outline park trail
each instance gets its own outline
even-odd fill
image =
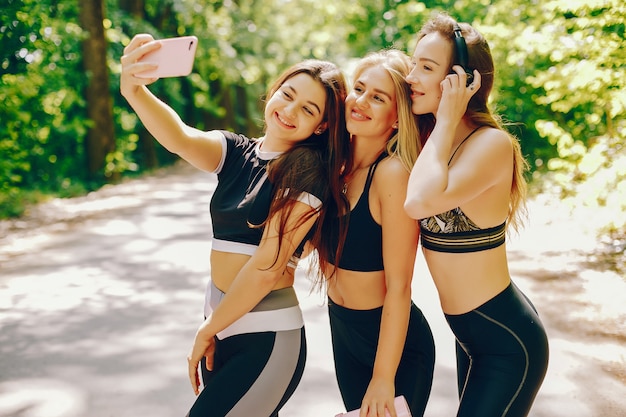
[[[210,227],[208,205],[216,178],[181,163],[143,177],[108,186],[85,197],[51,201],[36,207],[21,219],[0,222],[0,417],[184,417],[194,399],[187,377],[186,355],[202,317],[203,293],[209,275]],[[549,369],[530,417],[626,417],[626,280],[589,256],[599,248],[594,233],[586,228],[591,217],[584,213],[573,213],[545,195],[530,201],[530,221],[518,236],[511,236],[507,245],[512,275],[520,288],[533,300],[548,331],[551,351]],[[343,410],[334,375],[327,314],[322,295],[311,292],[303,270],[298,271],[297,288],[307,325],[308,355],[307,367],[301,385],[281,413],[281,417],[332,417]],[[427,268],[418,253],[413,284],[413,298],[431,323],[437,347],[435,377],[426,417],[454,417],[456,404],[453,338],[443,318]]]

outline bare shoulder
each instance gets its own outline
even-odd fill
[[[450,166],[455,170],[469,170],[474,172],[482,170],[491,171],[497,166],[503,167],[511,163],[513,154],[512,137],[506,132],[500,129],[489,127],[483,127],[478,130],[464,143],[458,149]]]
[[[399,181],[408,181],[410,173],[404,166],[400,160],[400,159],[393,155],[387,157],[380,162],[376,170],[376,180],[385,184],[390,183],[396,183]]]
[[[375,194],[382,198],[383,196],[404,199],[406,195],[406,190],[408,185],[408,181],[410,173],[396,156],[389,156],[380,162],[375,172],[372,183],[372,188]]]
[[[478,150],[492,155],[497,154],[499,155],[510,154],[513,148],[511,142],[513,139],[508,133],[500,129],[490,127],[486,127],[478,130],[475,134],[476,138],[472,141],[468,141],[472,144],[468,147],[475,148],[479,148]]]

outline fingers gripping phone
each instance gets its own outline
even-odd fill
[[[454,29],[454,35],[455,57],[453,65],[460,65],[463,69],[467,76],[466,81],[466,86],[469,86],[473,81],[474,76],[472,71],[468,67],[468,52],[467,45],[463,36],[460,26],[457,24],[455,24]],[[449,74],[457,74],[452,69]]]
[[[160,40],[161,46],[160,48],[145,55],[140,60],[140,62],[152,63],[159,64],[155,69],[142,72],[136,74],[137,77],[146,78],[160,78],[186,76],[191,73],[198,41],[195,36],[185,36]]]
[[[402,394],[394,399],[394,406],[398,417],[411,417],[411,413],[406,399]],[[334,417],[358,417],[360,413],[360,408],[346,413],[339,413]],[[385,416],[389,417],[390,415],[388,410],[385,410]]]

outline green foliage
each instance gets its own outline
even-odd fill
[[[624,26],[626,7],[622,0],[479,0],[361,0],[238,1],[146,0],[144,13],[135,14],[120,8],[121,1],[107,0],[105,28],[117,149],[105,157],[105,175],[139,173],[152,167],[149,144],[154,144],[131,109],[119,93],[120,56],[133,35],[144,32],[159,38],[195,34],[200,40],[193,73],[189,77],[161,80],[149,88],[176,110],[187,123],[203,129],[224,128],[258,135],[262,127],[262,97],[269,83],[284,68],[304,58],[329,59],[346,68],[347,75],[351,60],[372,51],[393,46],[411,53],[418,28],[436,10],[444,10],[457,19],[473,23],[488,38],[498,70],[492,105],[519,138],[535,174],[534,178],[565,199],[615,210],[606,232],[612,242],[623,242],[626,207],[625,172],[626,100]],[[40,190],[61,195],[72,195],[100,186],[86,178],[85,137],[91,122],[87,119],[81,45],[83,30],[76,24],[80,2],[6,0],[0,11],[0,102],[0,213],[20,214],[27,190]],[[158,164],[167,164],[176,158],[157,144],[154,150]]]
[[[2,22],[8,22],[0,27],[0,39],[4,52],[0,66],[2,70],[1,76],[0,95],[3,105],[0,111],[0,161],[0,191],[13,193],[16,187],[51,189],[62,188],[66,178],[81,180],[83,171],[80,161],[82,154],[80,145],[85,132],[84,101],[80,91],[85,82],[80,67],[80,28],[72,22],[77,20],[66,17],[75,16],[75,10],[68,5],[25,0],[20,1],[9,1],[7,6],[2,8]]]
[[[491,25],[491,32],[500,44],[493,49],[506,53],[504,57],[516,76],[508,83],[531,100],[520,99],[518,107],[524,116],[527,128],[535,142],[531,148],[537,161],[551,172],[543,178],[548,192],[556,192],[565,203],[573,206],[583,204],[595,208],[599,216],[604,216],[604,238],[618,254],[626,249],[626,124],[626,51],[625,30],[626,4],[620,0],[571,1],[557,0],[529,4],[523,0],[493,7],[484,22]],[[537,143],[536,138],[542,138],[547,144]],[[507,94],[509,101],[514,99],[513,94]]]

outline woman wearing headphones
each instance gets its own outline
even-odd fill
[[[443,13],[428,21],[420,31],[413,57],[413,68],[407,79],[412,91],[412,112],[419,116],[419,138],[423,146],[409,178],[405,209],[410,216],[420,221],[423,252],[438,291],[443,312],[456,338],[458,386],[460,401],[457,417],[508,417],[527,416],[545,375],[548,362],[548,339],[534,306],[512,281],[508,268],[505,238],[508,227],[517,229],[525,209],[526,184],[523,176],[526,165],[517,140],[504,130],[488,107],[488,99],[493,86],[494,66],[489,47],[483,36],[468,24],[459,24]]]

